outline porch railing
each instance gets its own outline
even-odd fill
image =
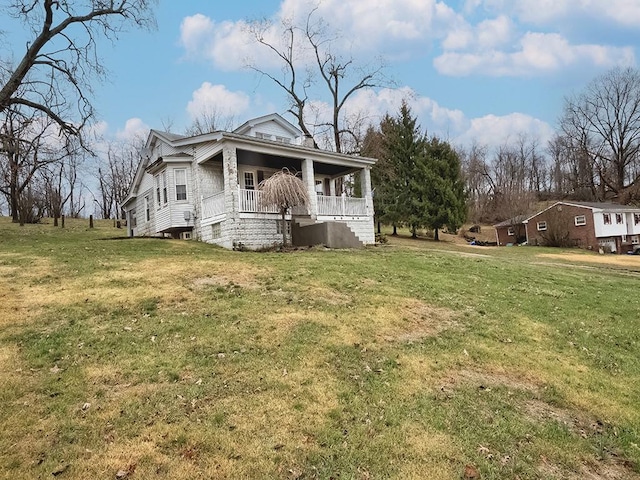
[[[318,206],[318,215],[339,216],[363,216],[367,214],[366,209],[366,201],[364,198],[360,198],[331,196],[317,196]]]
[[[318,215],[327,216],[365,216],[367,213],[365,198],[361,198],[330,196],[317,196]],[[246,213],[279,213],[278,209],[272,206],[266,207],[261,204],[262,191],[256,190],[238,189],[239,203],[239,211]],[[219,193],[206,197],[202,201],[203,218],[207,218],[225,213],[224,192]],[[304,206],[298,206],[293,208],[291,213],[295,215],[307,215],[310,213],[308,207]]]
[[[274,213],[278,213],[278,209],[272,206],[266,207],[261,205],[262,192],[255,190],[239,189],[239,208],[240,212]]]
[[[224,192],[220,192],[213,195],[203,198],[202,202],[202,206],[203,218],[207,218],[216,216],[225,213],[225,203]]]

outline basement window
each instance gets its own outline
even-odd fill
[[[546,231],[547,229],[547,222],[545,221],[539,221],[541,222],[537,222],[537,230],[540,231]]]
[[[579,216],[575,216],[574,223],[575,221],[575,226],[582,226],[586,225],[586,216],[584,215],[577,215]]]
[[[214,223],[216,224],[212,224],[211,229],[212,237],[213,239],[217,239],[221,237],[221,223]]]
[[[276,220],[276,228],[277,234],[283,235],[282,234],[282,220],[278,219],[280,220]],[[291,234],[291,223],[290,221],[286,221],[286,230],[287,230],[286,234],[289,235]]]

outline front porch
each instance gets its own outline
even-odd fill
[[[317,195],[315,191],[309,194],[315,196],[316,201],[305,207],[297,207],[288,213],[298,216],[310,216],[319,220],[328,219],[337,220],[355,217],[365,217],[369,215],[366,199],[343,196],[333,196]],[[232,203],[238,205],[238,213],[245,214],[280,214],[276,207],[263,205],[261,201],[262,192],[258,190],[244,189],[238,186],[232,194]],[[222,191],[202,198],[202,222],[206,224],[222,220],[227,212],[225,208],[225,192]]]

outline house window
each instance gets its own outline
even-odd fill
[[[634,225],[636,225],[640,224],[640,214],[634,213]]]
[[[282,234],[282,220],[276,220],[276,230],[277,234]],[[287,230],[286,234],[289,235],[291,234],[291,223],[290,221],[286,221],[286,230]]]
[[[212,237],[213,239],[217,239],[221,237],[221,223],[214,223],[216,224],[212,224],[211,229]]]
[[[161,204],[161,196],[160,179],[159,175],[155,175],[154,180],[155,180],[155,184],[157,201],[157,208],[160,208]]]
[[[575,226],[582,226],[586,225],[586,216],[584,215],[577,215],[579,216],[575,216],[574,223],[575,221]]]
[[[134,228],[138,227],[137,226],[137,222],[136,209],[132,209],[130,212],[131,223],[131,227]]]
[[[248,190],[254,190],[255,188],[254,173],[252,172],[244,172],[244,188]]]
[[[181,239],[185,240],[189,240],[192,239],[192,232],[182,232],[181,237]]]
[[[537,230],[540,231],[546,231],[547,229],[547,222],[545,221],[539,221],[541,222],[537,222]]]
[[[182,201],[187,200],[186,170],[187,169],[174,169],[174,175],[176,194],[176,201]]]
[[[148,195],[144,197],[145,217],[145,221],[148,222],[150,221],[150,204],[149,197]]]
[[[610,225],[611,223],[611,215],[607,213],[604,213],[603,216],[604,224],[606,225]]]
[[[515,236],[515,231],[513,227],[509,227],[507,232],[508,236]]]
[[[623,215],[619,213],[617,213],[615,214],[616,220],[616,224],[623,224]]]
[[[168,200],[167,191],[167,186],[166,171],[162,171],[162,181],[163,203],[167,205]]]

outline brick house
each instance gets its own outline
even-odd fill
[[[609,203],[569,202],[557,202],[536,214],[526,217],[518,217],[495,225],[498,244],[503,245],[516,242],[518,238],[523,239],[529,245],[555,245],[572,246],[594,250],[602,248],[606,251],[624,253],[640,248],[640,208]],[[524,230],[524,239],[521,235]]]
[[[123,205],[127,218],[129,236],[170,236],[176,238],[192,238],[230,248],[260,249],[282,242],[282,227],[281,216],[277,209],[262,205],[259,183],[284,168],[297,173],[308,188],[310,204],[287,215],[287,236],[305,229],[319,231],[323,229],[340,232],[341,238],[352,236],[347,245],[363,245],[375,243],[370,170],[376,159],[319,150],[308,145],[298,129],[278,114],[271,114],[247,121],[232,132],[220,131],[189,137],[151,129],[135,177]],[[361,183],[360,196],[351,195],[346,185],[355,178],[357,173]]]

